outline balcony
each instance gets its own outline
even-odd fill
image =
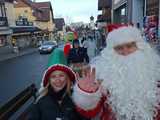
[[[7,17],[0,17],[0,27],[8,27],[8,22]]]

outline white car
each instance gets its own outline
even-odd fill
[[[58,46],[56,41],[47,41],[43,42],[41,46],[40,45],[39,50],[40,54],[46,53],[50,53]]]

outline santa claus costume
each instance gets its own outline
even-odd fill
[[[78,83],[74,88],[73,98],[77,107],[79,112],[83,115],[94,120],[160,120],[160,113],[159,109],[160,97],[160,93],[158,85],[158,80],[160,80],[160,58],[154,50],[149,44],[144,41],[141,35],[139,30],[133,27],[121,27],[109,33],[107,39],[107,47],[102,51],[101,55],[96,58],[91,64],[95,67],[97,72],[96,75],[97,79],[104,79],[100,87],[94,92],[87,91],[84,86],[82,89]],[[131,42],[135,43],[137,47],[137,50],[130,54],[126,55],[121,55],[116,52],[115,49],[116,46]],[[101,88],[103,88],[103,93],[101,89]]]

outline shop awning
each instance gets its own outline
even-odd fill
[[[0,29],[0,35],[7,35],[12,34],[12,30],[8,28],[6,29]]]

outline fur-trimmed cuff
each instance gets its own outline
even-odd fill
[[[75,85],[74,88],[72,97],[73,97],[74,102],[76,105],[77,106],[82,109],[85,110],[91,110],[96,108],[98,104],[101,100],[102,95],[100,89],[99,89],[94,93],[89,93],[85,91],[84,91],[77,86],[79,85]]]

